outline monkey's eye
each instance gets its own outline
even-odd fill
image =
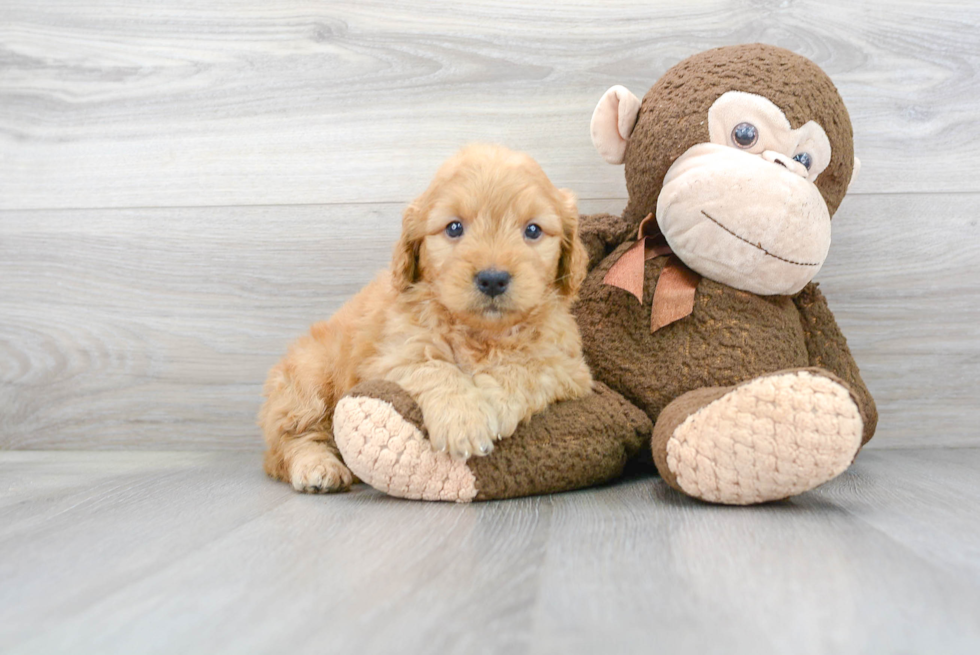
[[[812,163],[812,159],[810,155],[805,152],[801,152],[794,156],[793,159],[801,164],[808,170],[810,170]]]
[[[743,122],[735,126],[732,132],[732,138],[736,145],[742,148],[749,148],[756,144],[758,140],[758,131],[755,126],[747,122]]]
[[[459,221],[454,221],[449,223],[445,229],[446,235],[453,239],[458,238],[462,236],[464,231],[463,224]]]
[[[543,232],[539,225],[532,223],[525,228],[524,234],[525,238],[532,240],[536,240],[542,236]]]

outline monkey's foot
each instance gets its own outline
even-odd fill
[[[655,428],[653,441],[654,455],[663,476],[671,485],[694,497],[710,502],[743,505],[782,499],[802,493],[834,478],[848,468],[860,448],[863,424],[857,405],[848,388],[837,379],[817,369],[804,369],[778,373],[749,381],[733,388],[696,390],[677,399],[663,411]]]
[[[594,391],[583,398],[556,403],[519,426],[512,437],[501,440],[490,455],[455,461],[446,453],[433,450],[426,436],[422,413],[413,399],[396,384],[371,379],[357,386],[337,403],[333,423],[335,441],[348,467],[363,481],[384,493],[404,498],[464,502],[510,498],[572,490],[605,482],[620,475],[628,459],[634,456],[649,439],[653,427],[645,414],[620,396],[597,382]]]

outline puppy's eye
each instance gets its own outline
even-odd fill
[[[453,239],[458,238],[462,236],[464,231],[463,224],[459,221],[454,221],[449,223],[445,229],[446,235]]]
[[[525,228],[524,235],[526,239],[535,240],[541,237],[543,233],[543,231],[539,225],[532,223]]]
[[[812,159],[810,155],[805,152],[801,152],[794,156],[793,159],[801,164],[808,170],[812,167]]]
[[[758,131],[755,126],[747,122],[743,122],[735,126],[732,132],[732,138],[736,145],[741,148],[749,148],[756,144],[758,140]]]

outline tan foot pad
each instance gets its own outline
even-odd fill
[[[757,379],[738,387],[692,414],[676,428],[667,443],[667,464],[682,489],[690,495],[711,502],[742,505],[782,499],[807,491],[835,477],[848,468],[861,444],[863,424],[858,408],[847,389],[831,379],[805,371],[797,371]]]
[[[366,396],[346,396],[339,401],[334,414],[334,437],[347,465],[355,475],[374,488],[396,497],[436,501],[471,502],[476,495],[475,477],[464,461],[452,460],[448,454],[434,451],[416,426],[402,417],[389,402]]]

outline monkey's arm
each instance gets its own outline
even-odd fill
[[[868,442],[874,434],[878,418],[875,402],[860,375],[858,367],[848,347],[845,339],[824,297],[815,283],[811,282],[793,299],[800,313],[810,364],[828,370],[846,382],[856,397],[864,423],[862,445]]]
[[[580,236],[589,256],[588,269],[590,270],[608,254],[618,246],[627,240],[636,238],[636,226],[622,217],[608,214],[581,215],[579,230]]]

